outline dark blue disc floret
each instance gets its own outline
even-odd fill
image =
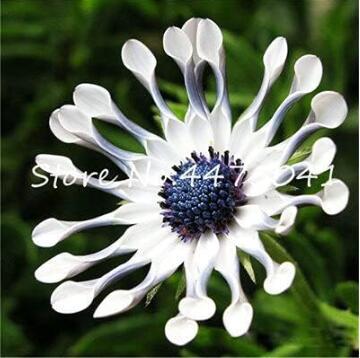
[[[242,168],[243,164],[240,159],[236,159],[227,151],[220,155],[210,147],[208,156],[194,152],[186,160],[178,165],[173,166],[175,173],[165,180],[159,195],[165,200],[160,202],[164,222],[171,226],[172,230],[177,233],[182,240],[199,239],[201,234],[208,230],[212,230],[216,234],[228,233],[228,226],[232,221],[237,207],[246,204],[246,198],[242,190],[243,182],[247,172]]]

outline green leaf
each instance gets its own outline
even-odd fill
[[[179,102],[184,104],[188,102],[188,99],[186,91],[184,87],[185,86],[178,85],[174,83],[163,80],[159,80],[159,85],[160,89],[161,89],[168,94],[174,96]]]
[[[262,234],[262,239],[265,247],[274,260],[279,262],[288,261],[292,262],[296,267],[296,276],[293,284],[291,289],[294,295],[299,301],[302,304],[310,311],[318,311],[318,305],[317,300],[315,295],[306,281],[306,280],[294,259],[288,254],[284,247],[279,244],[274,237],[267,233]]]
[[[301,148],[295,152],[289,160],[288,163],[289,165],[294,164],[306,158],[312,151],[311,147],[303,147],[305,148]]]
[[[256,282],[255,272],[252,265],[251,258],[248,254],[242,251],[239,251],[240,261],[252,281],[252,282],[256,283]]]
[[[299,354],[304,347],[302,345],[290,342],[280,346],[275,349],[267,354],[265,355],[268,357],[292,357],[299,356]]]
[[[285,186],[281,186],[277,188],[278,191],[284,193],[293,193],[299,190],[300,189],[295,186],[291,185],[283,185]]]
[[[348,282],[342,282],[337,285],[335,289],[335,296],[344,304],[348,307],[349,307],[352,312],[357,314],[358,313],[359,291],[358,283],[350,281]]]
[[[255,295],[254,303],[257,308],[256,311],[263,325],[265,324],[266,319],[280,321],[298,326],[302,325],[306,325],[306,320],[304,317],[303,310],[299,310],[299,307],[297,303],[292,297],[288,295],[284,295],[270,296],[265,292],[261,290],[258,290]]]
[[[308,325],[312,327],[313,332],[311,338],[317,342],[316,351],[318,355],[333,355],[336,348],[334,337],[334,321],[330,321],[328,316],[324,314],[322,307],[314,293],[310,287],[296,262],[280,244],[269,234],[262,234],[263,244],[273,259],[278,262],[291,261],[296,267],[296,275],[292,286],[290,290],[291,291],[299,306],[303,309],[304,317],[308,320]],[[345,331],[337,333],[341,336],[342,334],[344,338],[348,337],[348,333]]]
[[[68,356],[146,356],[149,351],[152,351],[162,344],[158,340],[156,343],[152,337],[159,337],[163,332],[162,322],[162,318],[159,314],[155,315],[136,314],[132,313],[132,315],[125,318],[118,318],[114,321],[104,323],[90,330],[73,345],[68,350]],[[141,344],[134,343],[141,337]],[[144,332],[148,332],[151,327],[151,334],[144,334]]]
[[[184,291],[186,287],[186,280],[184,271],[182,271],[180,279],[178,283],[178,284],[175,295],[175,299],[178,301],[180,297]]]
[[[309,283],[316,292],[318,297],[324,300],[330,299],[329,291],[333,284],[333,282],[329,273],[326,260],[321,251],[317,249],[310,237],[298,232],[293,231],[289,236],[287,240],[289,249],[293,250],[295,254],[302,271],[308,278]]]
[[[162,284],[163,283],[160,283],[157,285],[147,293],[145,305],[146,308],[151,303],[160,288]]]
[[[167,103],[169,107],[179,119],[183,120],[187,111],[187,105],[181,103],[177,103],[169,101],[167,101]]]
[[[359,349],[358,335],[359,337],[358,326],[359,328],[358,316],[354,315],[349,311],[341,310],[332,306],[328,305],[327,303],[321,302],[320,306],[322,314],[331,322],[336,326],[343,328],[343,334],[351,343],[354,349]]]
[[[13,303],[9,299],[3,300],[2,304],[1,321],[1,325],[3,328],[1,331],[1,338],[2,342],[1,349],[2,356],[27,356],[31,348],[31,345],[28,339],[25,335],[21,326],[22,325],[17,324],[10,319],[9,314],[13,308]]]

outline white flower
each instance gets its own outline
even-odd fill
[[[122,62],[148,90],[160,112],[165,139],[151,133],[131,121],[119,110],[106,89],[92,84],[80,84],[74,91],[74,105],[66,105],[54,111],[50,118],[50,128],[57,138],[66,143],[75,143],[100,152],[112,160],[129,178],[110,186],[101,185],[100,180],[93,177],[89,179],[89,185],[126,200],[125,204],[110,213],[84,221],[74,222],[62,221],[52,218],[42,221],[33,231],[33,243],[43,247],[51,247],[78,231],[92,227],[108,225],[130,225],[121,238],[97,253],[78,256],[65,252],[52,258],[37,269],[35,275],[40,282],[53,283],[68,279],[109,258],[127,253],[135,253],[130,259],[99,278],[88,281],[65,281],[56,288],[51,297],[51,306],[60,313],[74,313],[86,309],[103,289],[133,271],[150,263],[150,269],[145,279],[132,289],[112,291],[100,304],[93,317],[105,317],[126,311],[138,304],[151,289],[174,273],[183,264],[186,276],[186,293],[179,303],[179,313],[168,321],[165,328],[166,337],[176,345],[185,345],[197,335],[199,321],[208,319],[215,313],[215,303],[207,294],[207,282],[214,269],[222,275],[231,289],[231,301],[223,315],[224,326],[231,336],[238,337],[248,332],[254,312],[241,288],[237,248],[252,256],[265,266],[266,274],[264,289],[270,294],[278,294],[290,287],[295,275],[295,266],[289,262],[275,263],[265,250],[258,233],[263,230],[272,230],[279,234],[286,234],[294,224],[298,205],[317,205],[330,215],[338,214],[347,204],[349,193],[345,184],[337,179],[331,179],[318,194],[293,196],[277,191],[277,183],[283,183],[308,167],[314,175],[328,170],[336,151],[335,145],[328,137],[316,140],[311,154],[307,159],[287,167],[283,167],[299,146],[311,133],[323,128],[335,128],[343,122],[347,113],[347,107],[342,95],[331,91],[321,92],[312,99],[310,112],[302,127],[291,137],[275,145],[271,143],[286,113],[300,98],[316,89],[321,79],[323,69],[320,61],[315,55],[305,55],[295,63],[293,81],[288,95],[265,126],[257,129],[257,119],[267,93],[282,71],[287,55],[287,44],[284,38],[278,36],[268,47],[263,58],[264,74],[260,90],[252,103],[233,126],[226,87],[225,62],[222,33],[216,24],[208,19],[189,19],[182,28],[172,27],[165,32],[163,42],[165,52],[174,59],[182,72],[189,99],[189,106],[184,120],[179,120],[167,105],[158,88],[155,78],[156,59],[148,48],[137,40],[128,40],[122,48]],[[130,132],[145,148],[146,154],[133,153],[117,148],[103,138],[92,123],[94,117],[109,122]],[[60,177],[69,175],[79,184],[83,173],[66,157],[40,154],[35,161],[44,170],[50,173],[57,171]],[[206,64],[210,67],[216,78],[217,100],[213,109],[209,109],[202,91],[202,74]]]

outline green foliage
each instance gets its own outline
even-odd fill
[[[335,290],[335,294],[342,304],[343,304],[353,312],[353,313],[358,314],[359,294],[359,287],[357,283],[353,282],[349,281],[351,282],[341,282],[336,286]]]
[[[68,356],[102,356],[104,347],[107,347],[107,356],[119,356],[125,353],[128,357],[136,355],[147,356],[149,349],[157,349],[158,342],[153,339],[152,335],[159,335],[164,332],[160,326],[154,327],[154,320],[151,314],[139,314],[134,316],[130,316],[125,320],[119,320],[105,324],[101,324],[88,332],[78,341],[68,349]],[[134,344],[134,337],[137,337],[138,343]],[[151,329],[151,334],[145,333]]]
[[[149,291],[146,297],[145,306],[148,306],[152,301],[160,288],[162,284],[162,283],[157,284],[154,288]]]
[[[246,0],[2,0],[2,69],[3,87],[2,188],[3,206],[2,229],[2,356],[253,356],[276,357],[299,356],[349,356],[357,354],[358,275],[357,238],[358,229],[357,158],[356,154],[358,121],[356,68],[357,64],[357,0],[311,0],[307,1],[267,0],[252,1]],[[107,212],[119,204],[111,196],[88,189],[68,187],[32,189],[34,178],[31,172],[36,154],[49,153],[72,157],[76,165],[88,171],[108,168],[116,175],[116,168],[101,156],[78,147],[61,143],[49,132],[48,117],[55,108],[72,101],[71,92],[78,83],[90,82],[105,86],[126,115],[149,130],[160,134],[161,126],[148,94],[120,63],[121,45],[129,38],[138,38],[152,49],[158,60],[157,73],[161,89],[173,110],[181,117],[186,113],[187,100],[180,72],[162,50],[161,37],[166,28],[173,25],[180,26],[192,16],[213,18],[224,31],[230,99],[234,121],[251,102],[260,85],[263,70],[262,61],[263,51],[274,37],[282,35],[288,39],[289,57],[282,76],[275,84],[260,116],[260,125],[268,120],[289,90],[295,59],[306,53],[316,53],[323,60],[324,76],[319,90],[335,90],[343,93],[349,107],[349,117],[340,129],[320,133],[332,137],[338,146],[334,175],[344,180],[350,187],[350,202],[345,212],[335,217],[327,217],[317,208],[301,208],[295,229],[287,237],[281,238],[264,235],[263,243],[278,262],[289,260],[297,263],[297,273],[293,288],[280,296],[268,296],[261,287],[264,277],[263,269],[254,259],[241,255],[243,285],[254,308],[254,322],[249,335],[232,339],[223,328],[221,314],[231,298],[224,282],[217,274],[210,279],[209,292],[219,306],[215,317],[200,327],[198,337],[186,347],[176,347],[168,343],[163,333],[166,320],[176,315],[178,301],[184,293],[185,279],[182,272],[178,272],[148,296],[148,307],[144,302],[130,312],[104,320],[93,320],[91,309],[74,316],[60,315],[51,310],[49,298],[54,286],[36,282],[33,273],[40,264],[57,253],[65,251],[80,254],[95,252],[119,237],[124,229],[100,229],[75,235],[55,248],[45,250],[35,247],[31,241],[31,231],[37,222],[50,216],[71,220],[81,220]],[[289,112],[277,140],[287,137],[298,129],[308,113],[311,96],[307,96]],[[96,123],[99,130],[113,143],[125,149],[142,152],[141,146],[125,132],[103,123]],[[215,102],[215,83],[209,70],[206,74],[206,97],[211,107]],[[297,190],[314,191],[324,178],[319,178],[311,189],[296,181],[281,190],[295,195]],[[316,136],[312,136],[291,159],[295,162],[305,158]],[[93,270],[84,279],[96,277],[118,263],[115,259]],[[131,287],[141,280],[141,276],[132,275],[114,286]]]
[[[256,283],[256,279],[254,270],[252,265],[251,258],[248,254],[239,250],[238,252],[239,258],[240,256],[240,261],[242,265],[246,271],[253,283]]]

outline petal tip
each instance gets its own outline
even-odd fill
[[[271,276],[267,277],[264,283],[264,288],[267,293],[272,295],[276,295],[281,293],[288,289],[291,285],[294,279],[296,271],[294,264],[290,262],[284,262],[278,266],[275,271]]]
[[[179,346],[184,346],[195,338],[198,332],[198,326],[197,322],[191,319],[179,315],[172,318],[166,323],[165,328],[165,334],[168,340],[172,343]]]
[[[225,327],[229,334],[233,337],[239,337],[247,333],[250,327],[253,317],[253,309],[250,303],[246,302],[238,303],[234,305],[230,305],[225,311],[223,315],[223,322]]]
[[[134,301],[134,297],[131,293],[127,291],[118,290],[112,292],[107,296],[104,299],[99,305],[95,311],[93,315],[94,318],[101,318],[110,316],[116,314],[120,313],[130,308]]]
[[[56,312],[64,314],[70,314],[79,312],[89,307],[93,300],[96,294],[93,285],[87,285],[86,283],[71,281],[66,281],[56,288],[51,296],[51,303],[52,307]]]
[[[212,317],[216,310],[216,306],[214,302],[211,298],[206,297],[202,298],[186,297],[179,302],[179,310],[184,316],[198,321],[201,320],[206,320]]]
[[[338,214],[346,208],[349,198],[349,190],[345,183],[338,179],[333,179],[326,184],[323,191],[320,195],[322,196],[322,207],[325,212],[329,215],[334,215]]]

